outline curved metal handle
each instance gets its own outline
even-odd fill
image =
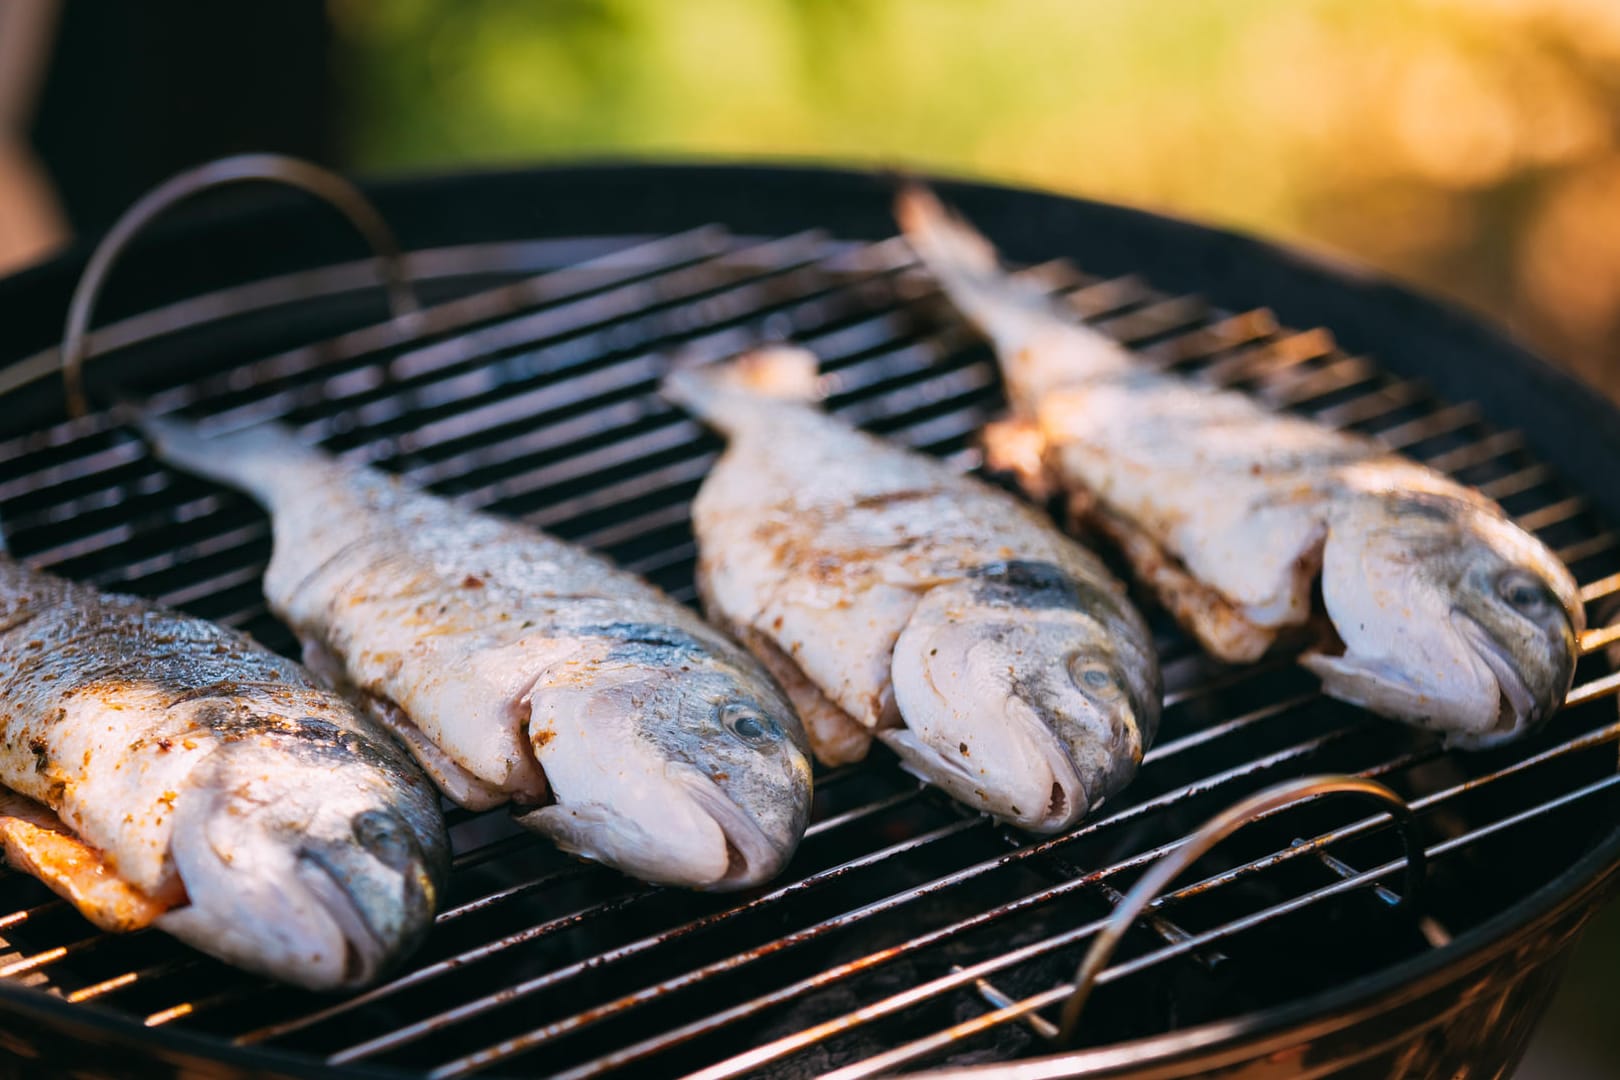
[[[88,408],[83,375],[90,318],[107,275],[133,237],[152,220],[176,204],[206,190],[243,181],[265,181],[290,185],[317,197],[339,211],[363,237],[380,260],[391,311],[396,318],[418,311],[419,305],[405,276],[398,244],[380,214],[351,182],[325,169],[302,160],[275,154],[245,154],[218,159],[174,176],[140,198],[117,221],[94,250],[72,295],[63,337],[61,353],[68,411],[73,418],[83,416]]]
[[[1075,987],[1062,1008],[1059,1038],[1065,1044],[1072,1040],[1082,1012],[1097,979],[1129,927],[1144,910],[1184,870],[1233,832],[1279,809],[1326,794],[1347,793],[1375,800],[1392,815],[1407,850],[1407,883],[1398,908],[1407,911],[1415,910],[1426,872],[1425,850],[1417,838],[1415,816],[1405,800],[1385,785],[1367,779],[1345,775],[1326,775],[1286,781],[1253,794],[1207,821],[1180,846],[1155,862],[1126,894],[1092,944],[1076,972]]]

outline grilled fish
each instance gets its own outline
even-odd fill
[[[348,988],[368,983],[410,951],[429,929],[448,871],[448,844],[435,790],[389,737],[296,665],[228,629],[130,597],[110,595],[34,571],[0,554],[0,811],[0,837],[10,863],[39,878],[102,929],[127,932],[150,924],[232,964],[313,989]]]
[[[832,763],[860,758],[874,736],[895,750],[906,768],[970,806],[1034,832],[1060,832],[1129,781],[1157,727],[1162,690],[1149,632],[1105,567],[1022,501],[930,458],[858,432],[807,403],[817,385],[816,358],[804,350],[778,347],[755,352],[717,369],[683,368],[666,381],[665,392],[724,434],[730,444],[694,499],[693,524],[700,545],[699,582],[708,613],[761,656],[801,709],[818,755]]]
[[[773,876],[791,856],[807,824],[812,784],[803,731],[780,691],[749,655],[661,591],[592,554],[518,523],[470,511],[372,469],[343,464],[275,427],[263,427],[207,438],[179,420],[150,418],[145,425],[159,455],[182,467],[245,489],[271,511],[275,548],[263,584],[271,609],[300,635],[310,667],[367,703],[453,801],[476,810],[511,803],[521,822],[571,852],[650,881],[713,889],[747,888]]]
[[[1216,658],[1248,663],[1312,620],[1315,586],[1335,634],[1300,658],[1332,696],[1444,734],[1449,745],[1484,748],[1523,735],[1558,709],[1571,684],[1585,618],[1574,579],[1553,553],[1481,494],[1364,438],[1268,410],[1251,398],[1150,369],[1034,288],[1004,273],[989,242],[920,187],[904,190],[896,208],[904,234],[958,308],[991,339],[997,352],[1014,417],[985,433],[991,461],[1021,473],[1037,489],[1052,483],[1069,493],[1075,519],[1114,541],[1135,571]]]

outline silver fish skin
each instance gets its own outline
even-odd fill
[[[1162,692],[1149,632],[1102,564],[1020,500],[928,457],[859,432],[805,401],[816,385],[816,358],[805,350],[777,347],[757,351],[720,367],[680,369],[666,381],[664,392],[723,433],[729,445],[695,497],[692,524],[700,545],[699,582],[710,615],[758,652],[800,707],[818,754],[832,763],[862,757],[874,735],[893,749],[908,770],[976,809],[1036,833],[1061,832],[1129,782],[1157,728]]]
[[[586,551],[518,523],[469,510],[369,468],[347,465],[299,443],[283,428],[259,427],[208,438],[180,420],[149,418],[145,426],[158,454],[176,465],[245,489],[267,507],[272,517],[275,549],[263,583],[269,606],[304,639],[310,666],[367,703],[453,801],[475,810],[510,803],[520,822],[568,850],[648,881],[717,890],[752,887],[774,876],[791,857],[807,825],[812,787],[805,737],[788,701],[749,654],[653,586]]]
[[[1552,552],[1480,493],[1359,436],[1272,411],[1249,397],[1149,368],[1041,292],[1005,272],[989,242],[921,187],[904,190],[896,207],[904,235],[957,307],[995,346],[1014,416],[986,430],[988,456],[1037,490],[1066,489],[1077,521],[1116,542],[1134,569],[1213,656],[1246,663],[1312,620],[1316,584],[1338,641],[1305,651],[1300,661],[1320,677],[1326,694],[1443,734],[1448,745],[1474,749],[1503,743],[1538,727],[1561,705],[1572,681],[1585,619],[1575,580]]]
[[[408,954],[429,929],[448,874],[448,842],[436,792],[397,744],[339,696],[319,687],[302,668],[228,629],[132,597],[111,595],[35,571],[0,554],[0,781],[7,790],[0,811],[8,858],[43,879],[101,927],[117,931],[153,924],[204,952],[258,973],[316,990],[348,989],[370,983]]]

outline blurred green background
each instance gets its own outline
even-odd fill
[[[554,0],[542,3],[335,0],[330,6],[340,154],[367,172],[612,155],[797,157],[929,168],[1148,206],[1338,252],[1368,262],[1488,312],[1588,377],[1620,392],[1620,131],[1620,0],[682,0]]]

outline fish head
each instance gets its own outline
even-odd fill
[[[1130,780],[1157,728],[1162,691],[1146,628],[1116,588],[1102,583],[1103,569],[1088,575],[1043,562],[1005,562],[983,566],[961,580],[935,586],[924,597],[897,641],[892,663],[895,699],[904,726],[878,732],[914,773],[982,811],[1031,831],[1049,834],[1067,828]]]
[[[417,944],[431,926],[448,874],[448,843],[436,792],[393,743],[352,715],[256,718],[225,738],[196,765],[175,800],[170,852],[189,901],[159,918],[162,928],[242,966],[313,989],[347,989],[370,983]]]
[[[523,817],[524,823],[548,835],[566,851],[609,864],[644,880],[710,890],[734,890],[758,885],[778,873],[796,849],[808,821],[812,788],[808,743],[796,714],[769,677],[741,649],[710,631],[687,627],[624,624],[604,629],[595,660],[575,665],[569,678],[547,678],[531,698],[530,733],[537,761],[545,773],[554,802]]]
[[[1444,732],[1449,745],[1485,748],[1532,731],[1560,706],[1572,682],[1584,617],[1574,580],[1557,558],[1538,540],[1486,506],[1446,496],[1408,493],[1358,501],[1331,525],[1324,555],[1322,584],[1325,607],[1345,648],[1343,656],[1307,655],[1303,662],[1320,676],[1329,695]]]

